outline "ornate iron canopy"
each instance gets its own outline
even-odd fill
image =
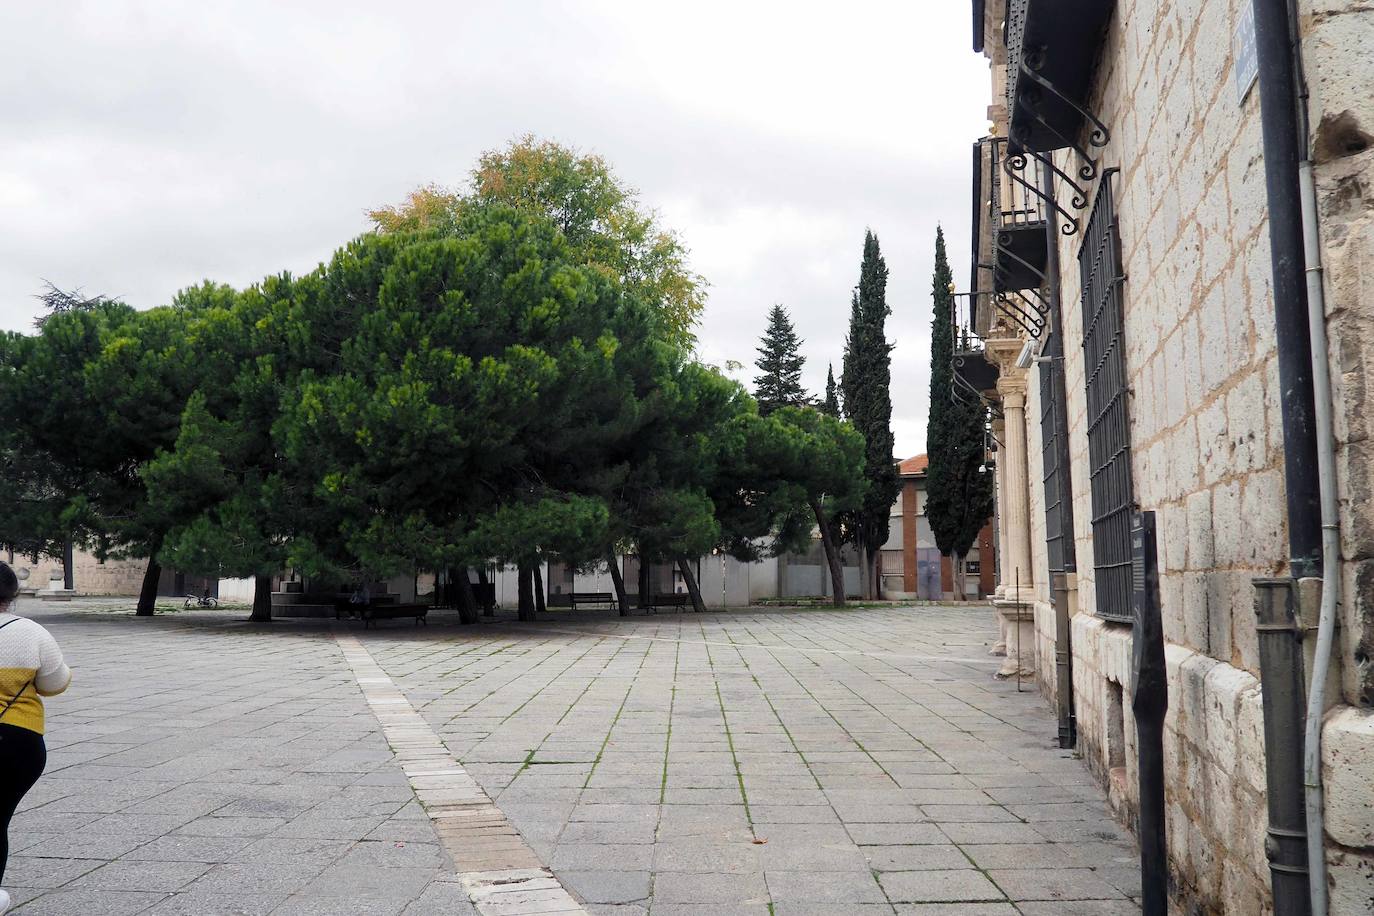
[[[971,349],[953,354],[953,368],[955,375],[969,389],[980,392],[995,390],[1000,371],[996,364],[988,360],[984,351],[980,349]]]
[[[1113,8],[1112,0],[1009,0],[1006,25],[1008,59],[1007,98],[1011,152],[1047,153],[1066,148],[1074,149],[1082,163],[1077,173],[1082,180],[1090,181],[1097,176],[1097,161],[1088,151],[1108,144],[1111,131],[1085,106],[1104,30]],[[1087,127],[1086,146],[1079,140]]]

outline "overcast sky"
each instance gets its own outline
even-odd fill
[[[463,184],[478,154],[528,131],[603,155],[690,246],[693,266],[712,284],[699,345],[705,361],[747,363],[737,377],[750,382],[757,341],[772,303],[785,304],[805,342],[807,385],[822,392],[827,362],[839,364],[866,226],[877,232],[889,266],[895,446],[900,457],[924,450],[928,378],[931,274],[935,225],[945,226],[957,283],[967,277],[970,143],[985,131],[987,64],[971,52],[968,2],[729,3],[566,2],[115,2],[10,2],[0,6],[0,312],[0,327],[30,330],[42,281],[122,298],[139,308],[165,303],[177,289],[208,278],[241,286],[284,269],[303,273],[367,226],[364,209],[398,200],[421,183]]]

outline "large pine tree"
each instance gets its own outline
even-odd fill
[[[992,474],[980,469],[984,464],[986,411],[972,395],[955,398],[953,388],[953,355],[956,326],[951,289],[952,279],[942,229],[937,229],[932,295],[933,303],[930,404],[927,438],[928,457],[926,514],[939,551],[955,560],[956,588],[962,592],[965,557],[993,510]]]
[[[802,342],[796,333],[784,306],[775,304],[770,311],[768,325],[757,351],[760,357],[755,362],[761,374],[754,379],[756,396],[761,414],[767,414],[783,406],[803,406],[809,401],[801,382],[801,374],[805,359],[798,351]]]
[[[859,284],[852,298],[851,321],[840,382],[845,414],[866,440],[864,472],[868,485],[861,507],[849,518],[846,527],[862,554],[866,596],[880,597],[881,579],[878,573],[881,548],[888,538],[891,508],[901,485],[894,461],[894,438],[891,430],[890,357],[892,347],[885,335],[885,321],[890,312],[885,296],[888,271],[876,236],[869,230],[865,237]]]

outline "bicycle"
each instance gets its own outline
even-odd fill
[[[185,597],[184,608],[191,608],[195,607],[204,608],[216,608],[218,604],[217,598],[211,595],[207,587],[203,594],[198,595],[191,591],[188,591]]]

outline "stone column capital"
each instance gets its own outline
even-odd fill
[[[998,388],[1004,412],[1010,410],[1022,411],[1025,407],[1026,399],[1025,386],[1010,385],[1005,387],[999,382]]]

